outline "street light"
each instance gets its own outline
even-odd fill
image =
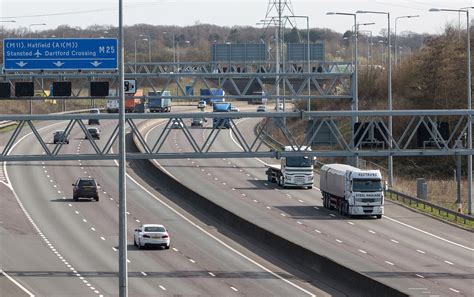
[[[398,19],[407,18],[416,18],[420,16],[418,15],[406,15],[404,16],[400,16],[395,18],[395,24],[394,41],[395,55],[394,59],[394,63],[397,68],[397,23]]]
[[[29,38],[31,38],[31,27],[34,26],[44,26],[48,24],[45,23],[33,23],[35,24],[30,24],[29,27]]]
[[[387,15],[387,28],[388,50],[387,48],[388,56],[388,103],[389,111],[392,111],[392,87],[391,74],[392,70],[391,65],[391,43],[390,20],[390,12],[372,11],[358,10],[360,11],[356,11],[356,14],[380,14]],[[388,171],[389,173],[388,182],[391,187],[393,183],[393,156],[388,156]],[[391,114],[389,117],[389,145],[390,151],[393,147],[393,128],[392,123],[393,125],[393,119]]]
[[[170,33],[172,34],[173,46],[173,63],[176,64],[176,44],[175,35],[174,33]],[[170,32],[165,32],[167,31],[163,32],[164,35],[168,34]]]
[[[138,40],[142,41],[146,41],[149,39],[143,38],[139,39],[135,39],[134,48],[134,54],[135,70],[135,74],[137,71],[137,42]]]
[[[352,16],[354,19],[354,33],[355,63],[354,67],[353,86],[353,91],[354,97],[352,105],[352,110],[358,111],[358,44],[357,21],[357,13],[333,12],[327,12],[326,15],[337,15]],[[354,129],[355,123],[359,122],[358,121],[358,116],[354,116],[356,117],[352,117],[351,130],[353,137],[355,132]],[[356,156],[354,160],[354,165],[358,166],[358,157]],[[351,145],[354,145],[353,141]]]
[[[467,29],[467,45],[466,43],[467,51],[467,103],[469,111],[472,111],[472,101],[471,70],[471,61],[470,38],[470,24],[469,9],[474,8],[474,7],[466,7],[461,9],[444,9],[432,8],[428,11],[433,12],[440,12],[444,11],[461,13],[462,12],[466,13]],[[472,156],[470,153],[468,156],[468,214],[471,215],[472,213],[472,201],[473,203],[472,194]],[[468,120],[468,149],[472,151],[472,117],[469,113]]]

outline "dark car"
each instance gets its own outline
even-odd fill
[[[90,127],[92,128],[88,128],[87,130],[91,136],[93,140],[94,139],[100,139],[100,131],[99,129],[95,127]],[[85,135],[85,139],[88,139],[88,135],[86,133]]]
[[[98,187],[100,186],[95,180],[94,178],[88,178],[84,177],[82,178],[78,178],[74,185],[72,184],[74,188],[73,189],[73,200],[77,202],[79,198],[92,198],[96,200],[97,201],[99,201]]]
[[[88,125],[90,125],[95,124],[100,125],[99,119],[89,119],[88,121]],[[99,109],[91,109],[89,113],[92,114],[100,114],[100,113]]]
[[[64,143],[69,144],[69,138],[66,136],[64,131],[62,130],[58,130],[54,132],[53,137],[53,142],[54,144],[59,143]]]
[[[194,126],[203,127],[204,123],[206,120],[202,118],[192,118],[191,122],[191,126]]]

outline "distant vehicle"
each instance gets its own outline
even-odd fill
[[[201,101],[198,102],[198,106],[197,107],[202,109],[206,108],[206,101],[201,100]]]
[[[117,99],[108,99],[106,105],[106,109],[108,113],[118,113],[119,111],[119,103]]]
[[[208,105],[212,105],[215,103],[220,103],[225,102],[225,98],[222,96],[225,96],[225,91],[222,89],[210,88],[212,89],[200,89],[200,95],[203,96],[208,96],[206,97],[202,97],[201,100],[206,102]]]
[[[135,94],[129,94],[125,95],[125,111],[126,113],[130,113],[134,112],[135,108],[135,106],[141,103],[141,98],[133,98],[136,97],[143,97],[143,90],[139,90],[141,89],[137,90]]]
[[[279,103],[275,106],[275,110],[278,110],[276,111],[281,110],[283,111],[284,110],[284,106],[283,103]]]
[[[90,125],[95,124],[100,125],[99,119],[89,119],[88,121],[88,125]],[[90,114],[100,114],[100,110],[98,109],[91,109],[90,112]]]
[[[342,215],[355,216],[376,216],[379,220],[384,212],[384,189],[387,187],[382,185],[382,177],[379,170],[364,170],[344,164],[328,164],[321,167],[320,174],[320,189],[322,194],[323,204],[325,208],[338,210]]]
[[[238,107],[231,105],[230,111],[233,112],[240,112],[240,109]]]
[[[262,105],[261,105],[257,107],[256,111],[259,112],[265,112],[267,111],[266,106]]]
[[[175,120],[171,123],[170,128],[173,129],[180,129],[184,128],[184,126],[182,122],[178,120]]]
[[[87,130],[91,136],[93,140],[94,139],[100,139],[100,130],[97,128],[95,127],[91,127],[87,129]],[[86,133],[85,135],[85,139],[88,139],[88,135]]]
[[[58,130],[54,132],[53,137],[53,142],[54,144],[59,143],[64,143],[69,144],[69,139],[70,138],[66,137],[65,132],[64,130]]]
[[[213,118],[213,128],[224,128],[229,129],[230,127],[230,122],[229,118]],[[230,112],[231,107],[231,103],[214,103],[213,106],[213,112]]]
[[[78,178],[74,184],[72,184],[73,188],[73,200],[77,202],[79,198],[92,198],[96,200],[97,201],[99,201],[98,187],[101,186],[94,180],[96,179],[92,178],[82,177],[83,178]]]
[[[199,117],[197,118],[192,118],[191,122],[191,126],[197,126],[202,127],[204,125],[205,119]]]
[[[170,249],[170,236],[167,230],[163,225],[159,224],[143,224],[138,228],[134,230],[134,245],[141,249],[147,246],[155,246],[164,247],[164,249]]]
[[[253,92],[252,95],[255,96],[262,96],[259,98],[255,98],[249,99],[248,103],[251,104],[266,104],[268,100],[266,97],[266,93],[262,91],[260,92]]]
[[[314,172],[313,174],[314,165],[313,167],[314,160],[313,158],[302,156],[294,157],[281,157],[280,160],[281,163],[276,165],[269,165],[266,173],[268,182],[274,182],[285,188],[290,187],[304,187],[311,189],[313,186]],[[294,151],[293,146],[285,146],[284,150],[287,152]],[[302,146],[301,151],[311,151],[310,147]]]
[[[156,92],[150,91],[148,94],[147,103],[148,101],[148,108],[149,112],[170,112],[171,110],[171,103],[172,105],[171,95],[170,91]]]

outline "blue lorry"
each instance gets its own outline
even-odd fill
[[[213,128],[217,129],[222,128],[229,129],[231,124],[229,118],[214,118],[213,121]],[[230,112],[231,110],[231,105],[232,104],[223,102],[213,103],[213,112]]]
[[[150,112],[170,112],[171,110],[171,96],[170,91],[156,92],[150,91],[148,94],[147,106],[147,110]]]
[[[200,89],[201,100],[206,102],[208,106],[209,105],[213,105],[214,103],[225,102],[225,98],[222,96],[225,96],[225,91],[222,89],[213,88],[209,89],[205,88],[207,89]]]

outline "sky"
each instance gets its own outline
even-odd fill
[[[390,12],[392,30],[393,32],[396,17],[408,15],[419,15],[419,17],[398,19],[397,24],[397,32],[410,31],[418,33],[440,34],[447,23],[466,27],[466,14],[462,13],[460,18],[457,12],[427,12],[431,7],[451,9],[474,6],[474,1],[460,0],[443,1],[415,0],[324,0],[281,0],[290,2],[295,15],[309,16],[310,27],[327,28],[339,32],[344,32],[351,29],[354,21],[353,16],[326,15],[327,12],[339,12],[354,13],[358,10],[367,10],[385,12]],[[211,1],[193,0],[123,0],[125,25],[133,25],[139,23],[144,23],[154,25],[170,25],[185,26],[200,23],[206,23],[224,26],[257,26],[256,23],[265,18],[269,4],[276,0],[215,0]],[[7,28],[30,28],[34,31],[45,29],[53,29],[60,25],[65,25],[84,28],[91,25],[118,25],[118,0],[0,0],[0,26]],[[362,27],[361,30],[371,30],[375,36],[383,29],[387,29],[387,15],[379,14],[357,14],[358,23],[376,23]],[[297,19],[297,26],[302,29],[306,29],[306,19]],[[277,11],[273,10],[270,15],[275,16]],[[290,15],[290,11],[286,10],[285,15]],[[16,22],[4,22],[12,19]],[[29,25],[43,23],[47,25]]]

